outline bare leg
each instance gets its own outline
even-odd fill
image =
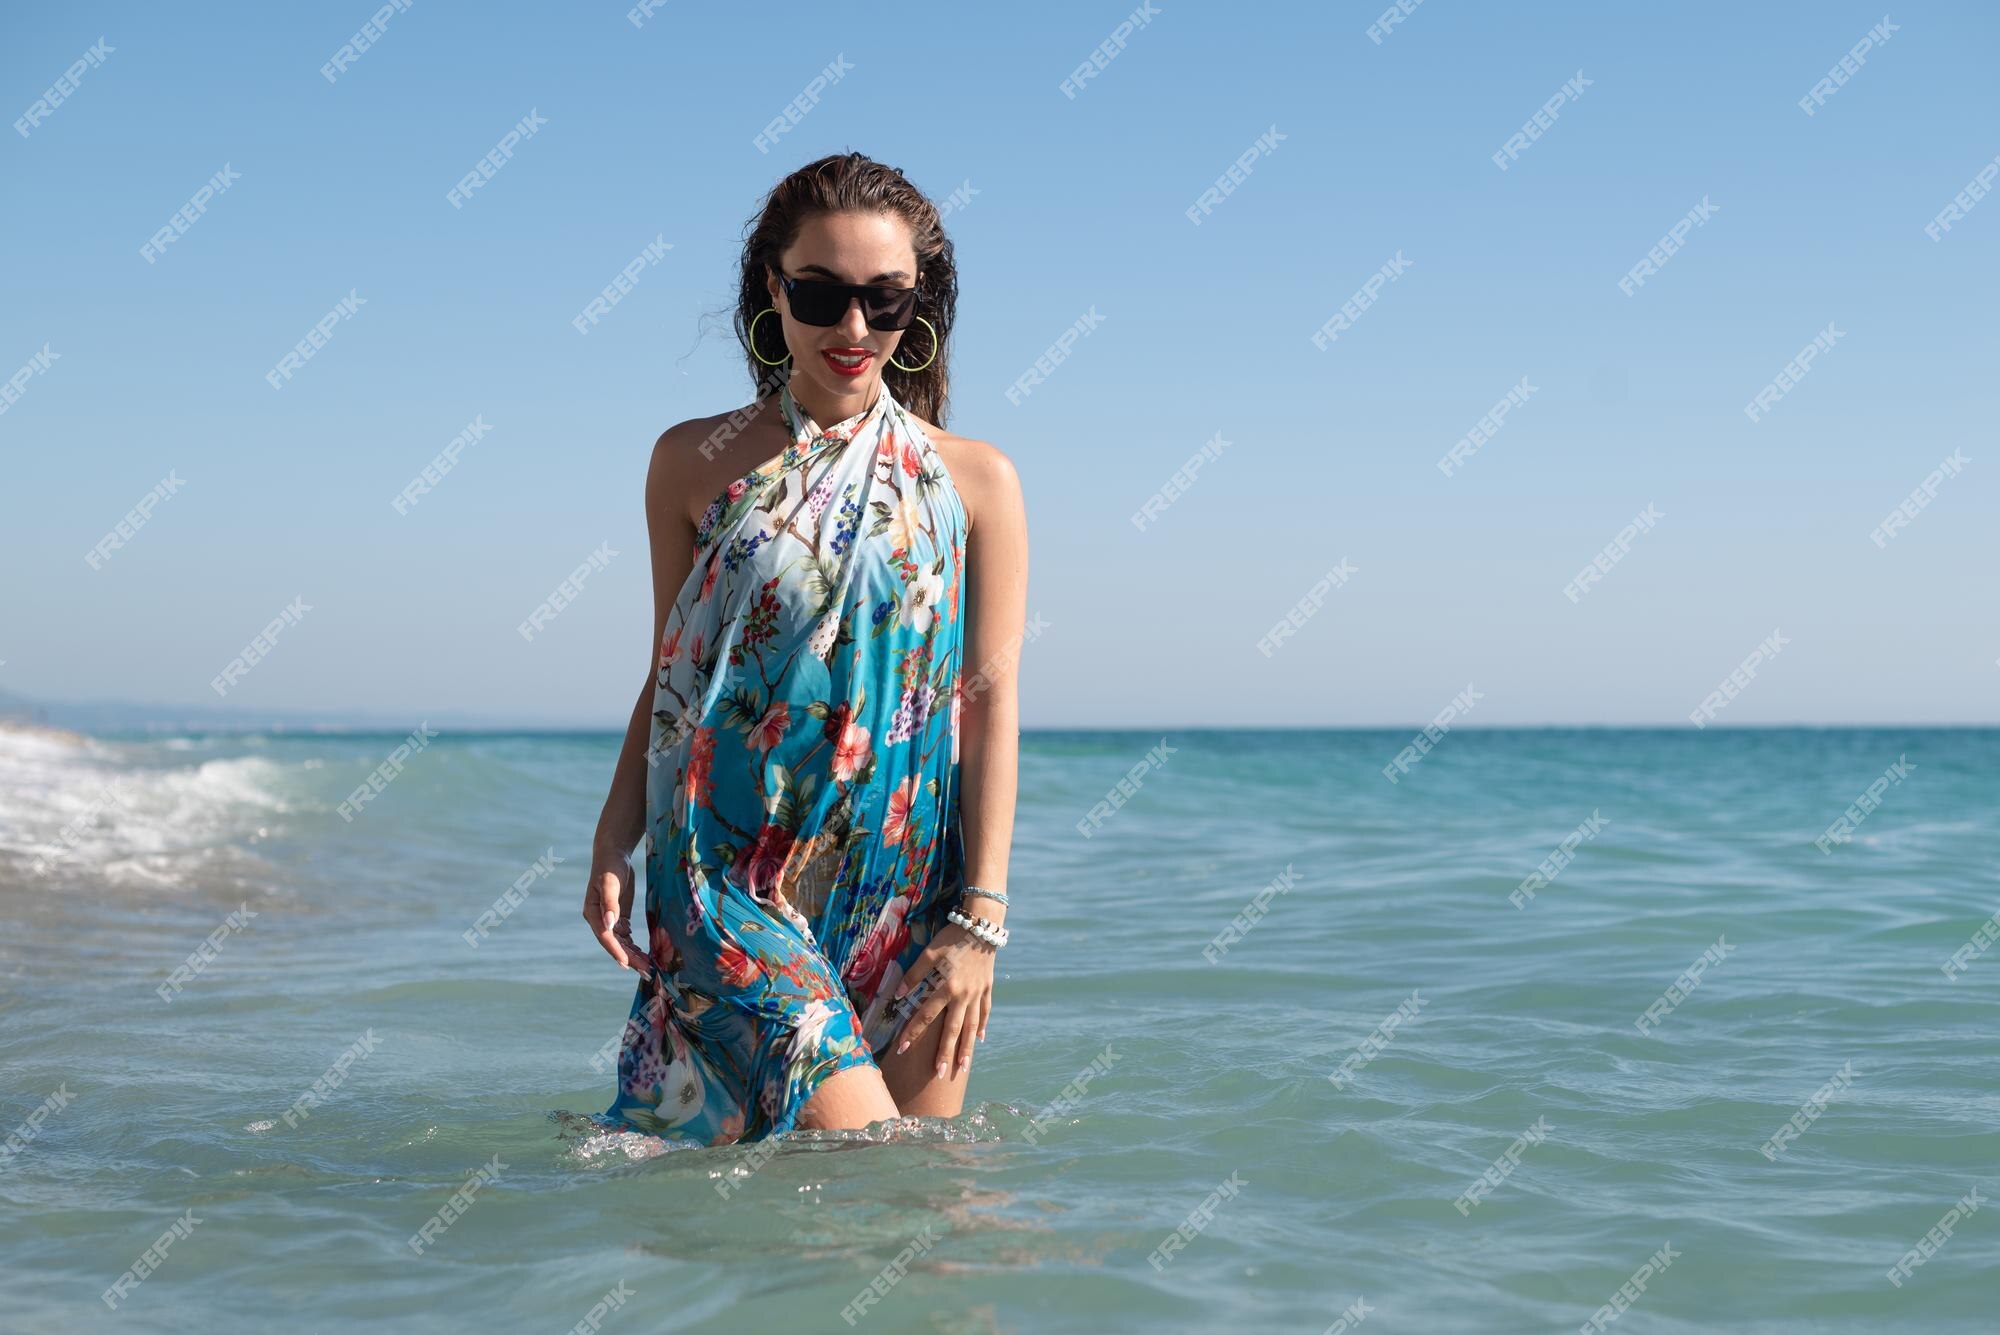
[[[961,1074],[954,1068],[948,1076],[941,1078],[936,1074],[937,1052],[941,1025],[934,1023],[928,1032],[917,1037],[908,1051],[897,1054],[894,1048],[900,1037],[891,1040],[886,1051],[878,1059],[888,1092],[906,1116],[955,1117],[962,1109],[971,1067]]]
[[[859,1129],[900,1115],[896,1102],[892,1099],[881,1072],[868,1066],[850,1066],[824,1079],[799,1113],[797,1123],[799,1127],[822,1129]]]

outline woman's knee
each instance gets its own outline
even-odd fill
[[[871,1065],[855,1065],[838,1071],[824,1079],[802,1108],[798,1118],[798,1126],[819,1129],[858,1129],[879,1121],[900,1116],[879,1069]]]

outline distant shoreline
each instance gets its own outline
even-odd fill
[[[34,700],[0,691],[0,727],[86,737],[209,734],[404,736],[420,722],[454,736],[623,736],[625,722],[579,723],[520,722],[473,715],[470,723],[419,709],[406,714],[345,717],[275,710],[268,714],[242,717],[186,706],[107,700],[66,702]],[[1537,733],[1582,732],[1661,733],[1816,731],[1821,732],[1901,730],[1972,731],[2000,729],[2000,720],[1967,722],[1713,722],[1698,731],[1683,719],[1629,723],[1577,722],[1485,723],[1468,718],[1453,722],[1450,731],[1472,733]],[[1033,725],[1020,728],[1024,736],[1102,734],[1355,733],[1408,734],[1423,730],[1432,720],[1376,723],[1148,723]]]
[[[80,746],[91,740],[89,735],[72,729],[13,718],[0,717],[0,733],[37,737]]]
[[[280,736],[402,737],[416,724],[412,722],[353,724],[123,724],[86,729],[0,718],[0,731],[57,738],[74,743],[94,738],[140,739],[193,736]],[[1614,724],[1578,723],[1455,725],[1451,732],[1468,734],[1546,734],[1573,733],[1684,734],[1691,738],[1711,734],[1810,732],[1828,733],[2000,731],[2000,723],[1777,723],[1713,724],[1698,730],[1684,724]],[[1423,722],[1395,724],[1238,725],[1157,723],[1141,725],[1021,727],[1023,738],[1114,735],[1140,737],[1171,735],[1291,734],[1300,736],[1338,734],[1404,736],[1423,730]],[[623,726],[495,725],[458,726],[423,720],[442,737],[588,737],[621,738]]]

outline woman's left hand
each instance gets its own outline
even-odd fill
[[[976,1037],[983,1040],[991,1002],[995,950],[955,924],[947,924],[937,933],[904,976],[895,995],[899,1000],[929,976],[932,982],[925,1000],[903,1025],[895,1051],[903,1052],[943,1014],[943,1023],[938,1032],[937,1073],[941,1079],[969,1069]]]

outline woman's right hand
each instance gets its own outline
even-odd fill
[[[583,909],[583,916],[601,945],[619,966],[642,972],[642,976],[650,976],[656,965],[646,951],[637,946],[631,934],[634,872],[629,856],[597,846],[594,850]]]

